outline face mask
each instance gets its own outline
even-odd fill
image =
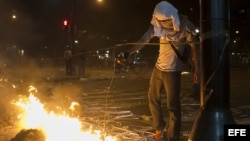
[[[172,19],[168,19],[164,20],[158,20],[158,21],[163,28],[169,29],[173,29],[173,23]]]

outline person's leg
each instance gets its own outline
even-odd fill
[[[83,65],[82,60],[79,60],[78,63],[78,73],[80,76],[83,75]]]
[[[85,75],[85,62],[86,61],[82,60],[82,75]]]
[[[200,98],[200,83],[197,83],[193,85],[193,88],[192,97],[194,100],[199,102]]]
[[[73,63],[71,59],[69,61],[69,75],[73,75]]]
[[[181,107],[180,98],[181,80],[181,73],[179,72],[166,72],[165,74],[164,72],[164,77],[163,81],[165,89],[166,89],[167,97],[167,106],[169,114],[169,118],[168,127],[167,137],[168,141],[179,141],[179,136],[181,125]]]
[[[148,94],[149,107],[153,118],[153,124],[155,129],[157,130],[161,130],[165,127],[165,123],[163,119],[161,104],[161,99],[160,92],[162,85],[162,72],[155,68],[154,68],[152,73],[151,76],[149,89]]]
[[[66,75],[69,75],[69,63],[67,59],[65,62]]]

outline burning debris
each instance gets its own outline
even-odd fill
[[[136,116],[130,111],[124,111],[120,108],[111,104],[103,105],[103,102],[94,103],[85,98],[94,96],[91,94],[83,98],[76,94],[80,92],[74,85],[59,84],[61,85],[52,88],[52,95],[42,94],[45,92],[39,93],[36,87],[30,86],[29,85],[27,94],[27,85],[20,90],[14,87],[10,87],[15,91],[9,91],[6,86],[8,86],[10,81],[6,81],[3,88],[1,88],[7,92],[2,91],[3,97],[1,100],[3,105],[5,103],[4,107],[8,107],[4,113],[9,116],[3,119],[1,116],[1,123],[4,124],[1,128],[1,140],[20,141],[58,141],[56,140],[65,141],[85,141],[83,140],[99,141],[148,141],[154,134],[148,131],[150,126],[141,125],[140,130],[129,129],[128,126],[120,123],[121,120],[127,122],[136,122],[140,117]],[[84,103],[84,107],[81,107],[79,100]],[[6,101],[11,101],[11,105],[6,105]],[[78,114],[80,110],[82,115]],[[11,110],[10,111],[10,107],[15,109]],[[8,96],[7,100],[4,96]],[[99,96],[99,98],[104,99]]]
[[[36,96],[33,94],[37,92],[36,87],[30,86],[29,90],[30,94],[28,97],[24,96],[20,96],[20,97],[17,101],[13,101],[13,104],[22,108],[23,112],[17,116],[20,123],[18,124],[22,130],[12,139],[13,141],[17,140],[21,138],[26,141],[25,138],[35,139],[36,137],[40,138],[43,132],[46,141],[78,141],[87,139],[93,141],[114,141],[112,137],[104,135],[100,130],[88,129],[88,131],[86,127],[82,127],[81,121],[76,117],[71,116],[65,111],[61,111],[61,113],[56,113],[53,111],[48,111]],[[78,105],[75,101],[68,107],[75,110],[74,106]],[[43,141],[42,139],[41,137],[41,141]]]
[[[73,101],[68,107],[68,110],[63,109],[56,111],[48,110],[40,101],[34,94],[38,92],[36,88],[30,85],[29,89],[30,95],[20,95],[17,100],[12,101],[12,105],[13,104],[21,108],[19,115],[17,116],[18,122],[14,124],[19,129],[16,131],[19,131],[10,141],[71,141],[85,141],[83,140],[93,141],[148,141],[150,137],[153,137],[153,133],[147,131],[147,127],[143,126],[141,127],[140,131],[136,132],[131,131],[127,126],[122,126],[118,120],[126,120],[130,122],[139,118],[134,115],[129,111],[100,111],[108,115],[106,120],[101,118],[89,117],[83,117],[75,116],[68,111],[74,112],[75,107],[79,106],[79,103]],[[99,110],[95,111],[98,112]]]
[[[42,131],[35,129],[30,129],[26,130],[21,130],[15,137],[10,140],[11,141],[46,141],[45,138],[46,140],[44,133],[43,135]]]

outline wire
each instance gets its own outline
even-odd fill
[[[117,44],[111,47],[103,48],[101,48],[89,51],[79,53],[72,55],[72,57],[77,56],[84,54],[88,54],[98,51],[112,49],[118,49],[116,48],[132,45],[146,45],[157,46],[161,44],[171,44],[167,42],[168,43],[147,43],[133,42],[129,42],[131,43],[127,43]],[[179,45],[192,44],[200,44],[200,42],[175,42],[175,45]],[[60,58],[56,58],[58,59],[62,59],[65,57],[58,57]]]
[[[214,71],[213,72],[204,85],[204,90],[208,89],[207,88],[207,87],[211,81],[214,77],[216,73],[217,73],[222,62],[223,56],[224,58],[225,51],[228,45],[230,40],[228,34],[228,32],[226,31],[220,31],[222,32],[213,33],[209,32],[211,33],[206,34],[206,36],[204,36],[204,39],[206,39],[210,37],[219,36],[224,35],[222,36],[226,36],[226,39],[224,44],[222,48],[222,50],[220,54],[219,60]],[[210,88],[210,92],[211,94],[211,90]],[[213,90],[212,91],[213,93]]]

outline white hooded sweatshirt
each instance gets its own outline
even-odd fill
[[[191,26],[193,31],[194,27],[193,29],[194,25],[190,22],[186,16],[180,15],[179,16],[178,11],[173,5],[166,1],[162,1],[156,5],[153,13],[151,23],[153,26],[153,36],[156,36],[160,38],[160,44],[159,55],[156,64],[156,66],[159,70],[168,72],[181,71],[183,62],[179,59],[169,43],[169,41],[174,42],[181,42],[190,41],[189,36],[193,33],[190,29]],[[164,20],[167,19],[172,19],[173,24],[173,28],[169,29],[163,28],[159,22],[159,20]],[[175,45],[175,46],[179,51],[182,54],[185,45]]]
[[[151,38],[155,36],[160,38],[160,44],[159,55],[155,65],[158,69],[162,71],[169,72],[181,71],[183,62],[179,59],[173,50],[170,44],[169,45],[169,41],[177,43],[183,43],[181,44],[175,45],[176,49],[178,49],[181,55],[183,53],[184,47],[187,45],[183,44],[187,41],[189,41],[190,42],[194,40],[195,34],[195,28],[193,24],[188,20],[187,16],[182,15],[178,14],[178,11],[173,5],[166,1],[162,1],[156,5],[152,16],[151,25],[147,32],[143,35],[139,41],[140,43],[144,43],[149,42]],[[161,26],[161,25],[158,20],[165,20],[167,19],[172,19],[173,25],[172,23],[173,27],[172,29],[167,29]],[[130,50],[130,52],[134,52],[144,47],[144,45],[138,45],[136,46]]]

